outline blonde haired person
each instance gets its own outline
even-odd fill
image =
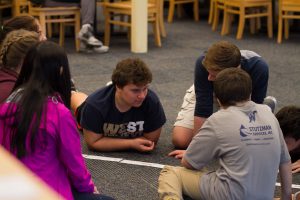
[[[0,56],[1,60],[0,75],[0,104],[8,97],[12,90],[18,77],[25,56],[28,50],[34,45],[39,42],[40,38],[39,34],[37,32],[20,29],[21,30],[15,30],[8,33],[1,45]]]

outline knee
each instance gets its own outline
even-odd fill
[[[172,133],[172,141],[173,145],[177,148],[184,149],[186,149],[190,143],[193,137],[193,130],[191,129],[186,128],[182,127],[177,127],[175,126]]]

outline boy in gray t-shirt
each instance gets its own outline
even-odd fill
[[[160,199],[182,199],[182,193],[194,199],[207,199],[211,200],[216,199],[221,200],[225,199],[246,200],[269,200],[273,199],[278,168],[280,173],[282,188],[281,199],[291,199],[291,166],[290,157],[278,122],[273,114],[267,106],[263,105],[259,105],[250,101],[251,89],[251,79],[247,73],[238,68],[230,68],[224,70],[218,74],[214,84],[214,91],[217,99],[222,109],[208,118],[192,141],[183,157],[182,162],[183,167],[176,167],[166,166],[161,172],[159,179],[159,186],[158,190]],[[220,166],[216,171],[206,172],[202,169],[209,163],[216,158],[219,162]]]

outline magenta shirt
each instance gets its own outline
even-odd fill
[[[78,131],[77,131],[75,122],[71,113],[63,104],[57,101],[55,97],[53,98],[48,98],[47,105],[47,110],[46,123],[42,121],[39,129],[39,133],[36,138],[36,149],[34,153],[31,153],[20,160],[24,164],[43,180],[52,188],[68,200],[72,200],[73,198],[71,186],[75,188],[79,192],[83,192],[92,193],[94,189],[94,185],[92,181],[91,176],[86,167],[82,156],[80,142],[80,137]],[[9,103],[5,103],[0,106],[0,142],[5,148],[9,150],[9,139],[3,142],[3,120],[1,117],[6,113]]]

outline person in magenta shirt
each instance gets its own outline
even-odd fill
[[[23,66],[13,92],[4,103],[0,105],[0,144],[13,154],[26,166],[63,197],[68,200],[87,199],[112,200],[113,198],[100,194],[94,184],[90,174],[85,165],[81,152],[80,137],[77,131],[76,124],[70,110],[70,101],[71,91],[70,74],[67,56],[62,48],[53,42],[45,41],[37,44],[30,49],[24,60]],[[30,67],[32,69],[30,77],[26,72]]]

